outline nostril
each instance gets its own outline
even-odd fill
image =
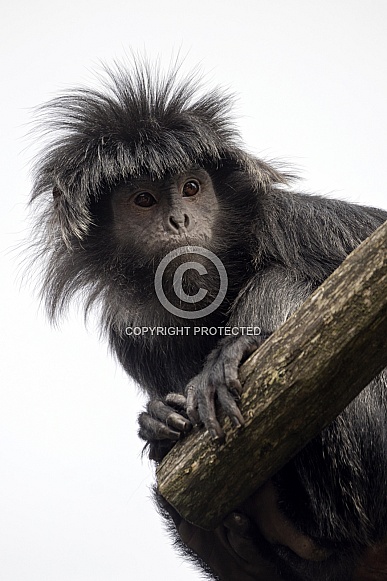
[[[180,226],[178,221],[172,216],[169,217],[169,222],[173,229],[177,231],[179,230]]]
[[[185,214],[184,217],[184,224],[185,228],[188,228],[190,221],[188,215]]]

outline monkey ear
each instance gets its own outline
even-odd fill
[[[88,203],[83,201],[83,198],[80,199],[75,197],[65,188],[63,189],[55,185],[52,189],[53,204],[50,204],[55,215],[55,222],[58,228],[61,237],[65,245],[68,249],[72,249],[75,244],[79,244],[88,235],[90,226],[93,222],[93,220]]]

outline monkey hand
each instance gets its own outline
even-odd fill
[[[186,405],[186,398],[182,395],[175,393],[170,393],[163,399],[152,399],[148,402],[146,411],[141,413],[138,419],[139,423],[139,430],[138,434],[140,438],[146,441],[149,449],[149,459],[160,462],[178,440],[191,430],[192,424],[185,413]]]
[[[184,520],[177,512],[160,494],[156,492],[158,503],[162,510],[171,517],[181,541],[187,548],[201,559],[221,581],[277,581],[281,581],[275,572],[275,567],[261,556],[251,531],[255,526],[246,514],[239,512],[234,512],[228,515],[223,523],[214,530],[210,531],[203,529]]]
[[[211,352],[201,373],[194,377],[188,384],[186,388],[187,400],[186,408],[188,417],[194,425],[203,422],[213,439],[224,440],[224,433],[218,421],[215,406],[216,402],[224,413],[229,416],[233,424],[237,427],[244,425],[244,420],[236,402],[240,399],[242,389],[238,375],[239,365],[262,344],[266,337],[241,335],[236,337],[228,337],[222,340],[218,347]]]

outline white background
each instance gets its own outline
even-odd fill
[[[174,581],[197,579],[201,576],[175,554],[149,498],[149,487],[153,481],[152,468],[141,456],[141,444],[136,435],[136,416],[142,406],[141,398],[107,352],[91,323],[88,333],[83,326],[82,313],[74,311],[58,330],[50,327],[31,287],[21,281],[23,251],[17,248],[28,235],[26,203],[30,189],[29,165],[35,145],[26,136],[33,107],[67,87],[94,82],[92,73],[102,61],[122,60],[134,49],[168,64],[171,56],[179,51],[185,58],[184,71],[200,63],[210,86],[220,83],[239,94],[236,109],[242,134],[249,150],[266,158],[280,158],[298,169],[304,179],[301,188],[387,209],[386,178],[386,71],[387,5],[385,0],[327,0],[318,3],[307,0],[197,0],[189,2],[133,0],[62,0],[8,1],[2,5],[0,26],[2,98],[1,109],[1,316],[0,489],[0,578],[4,581],[143,581],[154,579]]]

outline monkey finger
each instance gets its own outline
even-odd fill
[[[227,530],[227,539],[230,545],[237,555],[244,561],[248,563],[253,563],[257,556],[257,549],[255,546],[253,541],[249,538],[239,534],[236,530]]]
[[[186,410],[187,403],[187,399],[184,395],[172,392],[168,394],[167,394],[165,398],[165,403],[174,407],[178,409],[185,410]]]
[[[239,369],[240,357],[236,358],[227,359],[223,363],[223,369],[224,379],[227,386],[231,393],[238,399],[239,399],[242,392],[242,387],[239,380]]]
[[[245,421],[241,412],[233,396],[225,385],[220,385],[217,390],[217,395],[219,403],[224,412],[229,416],[232,422],[235,427],[241,427],[245,425]]]
[[[150,400],[147,406],[148,412],[152,417],[167,425],[172,427],[181,432],[188,432],[192,427],[191,422],[186,418],[178,413],[172,408],[170,406],[166,405],[160,400]]]
[[[245,561],[250,562],[254,561],[257,551],[252,540],[249,535],[250,522],[244,514],[233,512],[227,516],[223,523],[226,530],[227,539],[236,554]]]
[[[227,387],[229,391],[232,395],[235,400],[238,401],[240,400],[243,389],[241,384],[238,378],[230,379],[226,376],[225,382]]]
[[[171,427],[183,433],[188,433],[192,428],[192,424],[190,420],[186,418],[175,412],[171,412],[166,419],[166,424]]]
[[[212,439],[220,442],[221,444],[224,440],[225,436],[223,431],[216,417],[215,402],[213,392],[213,390],[207,390],[207,391],[200,393],[198,400],[198,412],[200,417],[206,428],[209,432]]]
[[[247,533],[249,529],[250,525],[249,519],[242,513],[238,512],[232,512],[224,519],[223,524],[228,530],[233,531],[239,535],[243,535]]]
[[[167,440],[176,441],[180,439],[180,432],[172,429],[157,419],[152,417],[148,413],[144,412],[140,414],[138,419],[140,428],[138,432],[139,437],[144,440],[148,442],[154,440]]]
[[[172,408],[182,416],[188,421],[187,406],[187,399],[184,395],[175,393],[168,393],[164,400],[166,404]],[[192,423],[190,421],[190,427],[192,427]]]
[[[196,385],[192,384],[189,384],[186,389],[187,393],[186,404],[186,412],[192,424],[196,425],[200,423],[200,417],[198,411],[198,407],[197,392]]]

